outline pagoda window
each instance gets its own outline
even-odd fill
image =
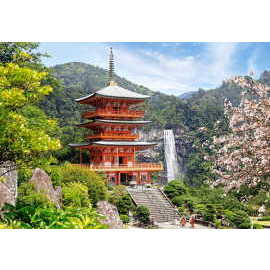
[[[113,104],[113,110],[119,111],[120,109],[120,104],[115,102]]]

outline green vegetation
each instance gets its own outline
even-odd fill
[[[94,206],[96,206],[96,203],[101,200],[105,200],[107,195],[107,190],[104,178],[92,171],[87,168],[84,168],[79,166],[77,167],[69,165],[66,165],[59,168],[60,167],[56,167],[57,173],[60,173],[62,180],[63,185],[70,185],[75,183],[79,183],[81,184],[80,188],[83,185],[87,188],[90,201],[93,205]],[[78,186],[77,187],[77,192],[82,192],[82,190],[79,191]]]
[[[135,207],[124,186],[107,187],[104,177],[85,168],[72,166],[67,162],[78,162],[79,152],[67,146],[69,142],[83,142],[86,130],[74,128],[81,120],[81,114],[86,108],[75,103],[74,99],[86,95],[106,85],[107,75],[105,70],[91,65],[80,63],[69,63],[56,66],[52,69],[46,68],[41,60],[45,55],[38,53],[38,43],[24,42],[14,43],[0,42],[0,165],[8,161],[19,169],[19,183],[18,200],[15,207],[7,205],[1,219],[0,228],[105,228],[95,208],[98,201],[107,200],[117,206],[122,221],[128,224],[130,211],[143,224],[149,224],[149,210],[143,206]],[[228,97],[235,106],[240,100],[240,88],[232,83],[223,82],[220,87],[207,91],[200,89],[186,101],[174,96],[169,96],[132,83],[116,75],[116,82],[122,87],[151,96],[144,106],[146,113],[145,118],[153,122],[143,130],[171,128],[175,131],[177,143],[181,146],[186,176],[183,181],[172,181],[163,190],[183,215],[196,214],[217,227],[250,228],[250,216],[258,216],[259,209],[263,204],[266,208],[265,215],[270,215],[270,186],[266,179],[255,187],[243,185],[239,188],[225,192],[223,188],[209,186],[215,178],[211,161],[205,160],[205,156],[212,153],[208,143],[216,136],[229,130],[227,121],[224,116],[224,99]],[[59,210],[50,202],[44,194],[36,191],[28,181],[32,174],[32,168],[41,167],[50,175],[54,187],[60,186],[62,190],[62,206]],[[269,223],[268,216],[254,221],[254,228],[261,228]],[[265,71],[260,80],[266,84],[270,85],[270,72]],[[156,159],[163,160],[162,148]],[[83,153],[83,161],[87,161],[87,153]],[[4,179],[0,176],[0,182]]]
[[[51,172],[57,169],[57,176],[61,183],[63,195],[62,205],[61,209],[57,209],[53,203],[49,201],[47,197],[44,193],[36,191],[33,185],[27,181],[18,181],[22,183],[19,186],[17,202],[15,207],[6,205],[4,209],[4,214],[1,220],[1,226],[13,228],[50,228],[57,229],[61,228],[68,229],[72,228],[77,229],[104,228],[108,227],[102,224],[102,217],[98,214],[94,208],[96,201],[102,200],[106,197],[107,191],[104,181],[99,175],[79,167],[70,168],[70,164],[65,166],[51,166]]]
[[[109,202],[115,205],[116,205],[117,208],[120,215],[120,216],[123,215],[128,216],[130,211],[133,211],[134,209],[134,205],[131,199],[126,190],[125,186],[120,185],[118,186],[114,186],[109,196]]]
[[[142,225],[146,225],[150,224],[150,213],[148,208],[144,206],[137,206],[136,210],[135,211],[135,216]]]
[[[182,181],[178,180],[173,180],[163,189],[166,194],[178,208],[179,212],[184,215],[196,214],[202,217],[204,221],[213,223],[219,227],[224,226],[236,228],[250,228],[251,224],[248,214],[248,205],[240,201],[232,194],[226,194],[222,188],[212,188],[206,185],[198,187],[191,187],[187,185]]]
[[[126,224],[130,222],[130,219],[128,215],[122,215],[124,214],[120,215],[120,218],[124,224]]]

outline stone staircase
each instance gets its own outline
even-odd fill
[[[169,200],[161,190],[152,188],[153,189],[143,189],[143,190],[136,188],[128,188],[127,190],[129,193],[135,204],[138,206],[142,205],[148,208],[150,212],[150,217],[155,223],[172,222],[176,219],[180,220],[179,219],[179,215],[178,213]]]

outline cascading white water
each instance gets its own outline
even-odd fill
[[[164,147],[166,164],[167,172],[167,179],[169,183],[172,180],[177,179],[180,175],[179,167],[177,161],[177,156],[176,152],[174,135],[173,130],[164,130]]]

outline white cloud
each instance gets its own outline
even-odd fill
[[[233,75],[232,66],[235,53],[237,49],[237,44],[233,43],[217,43],[215,44],[207,44],[204,50],[198,56],[189,55],[182,57],[174,57],[163,54],[153,50],[154,49],[148,50],[147,48],[135,52],[126,48],[118,48],[115,50],[116,60],[116,72],[121,75],[135,82],[146,86],[155,91],[161,91],[166,93],[181,94],[182,92],[196,90],[200,87],[214,87],[220,84],[223,79]]]
[[[233,68],[234,58],[238,48],[238,43],[209,43],[201,46],[200,53],[192,55],[185,51],[185,55],[173,56],[168,53],[160,53],[157,46],[151,46],[140,49],[129,46],[119,46],[114,43],[115,67],[116,73],[121,76],[126,78],[135,83],[143,85],[152,89],[150,90],[179,95],[184,92],[196,90],[200,87],[205,88],[217,87],[225,78],[234,75]],[[72,46],[72,54],[67,57],[68,61],[82,61],[102,67],[107,68],[109,48],[112,44],[100,43],[88,43],[87,45],[79,46],[80,52],[76,55],[74,48],[74,43]],[[177,46],[182,46],[174,43],[173,48]],[[166,47],[165,50],[170,50],[170,47]]]

